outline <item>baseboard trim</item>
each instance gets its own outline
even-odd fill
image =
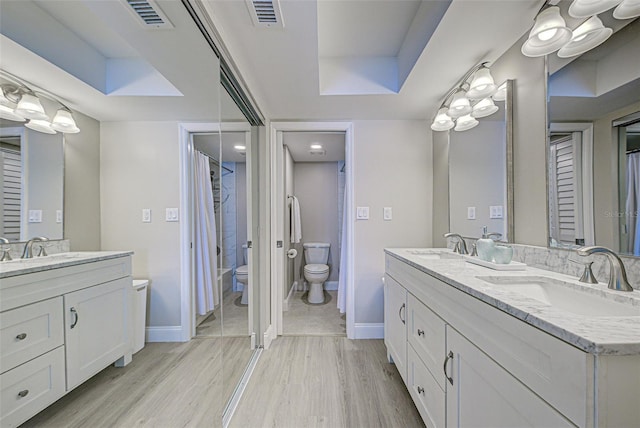
[[[328,291],[334,291],[338,290],[338,281],[326,281],[324,285],[324,289]]]
[[[355,339],[384,339],[384,323],[355,323]]]
[[[270,324],[264,333],[263,340],[264,338],[264,349],[269,349],[270,346],[272,341],[277,337],[276,332],[273,326],[273,324]]]
[[[146,342],[182,342],[182,330],[181,326],[165,326],[161,327],[146,327]]]
[[[283,311],[288,311],[289,309],[289,303],[293,296],[297,288],[297,281],[294,281],[291,286],[288,294],[286,298],[283,303]]]

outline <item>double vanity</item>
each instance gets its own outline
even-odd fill
[[[515,271],[495,270],[467,262],[463,256],[446,249],[387,249],[385,260],[385,339],[389,360],[395,363],[427,427],[489,426],[494,427],[533,426],[628,427],[640,425],[640,293],[610,290],[604,284],[583,284],[573,277],[527,266]]]
[[[130,363],[132,352],[131,334],[132,304],[131,252],[82,252],[53,254],[49,256],[0,262],[0,383],[1,393],[0,426],[13,427],[24,422],[112,363],[121,366]]]

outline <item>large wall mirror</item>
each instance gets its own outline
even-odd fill
[[[459,131],[449,130],[448,158],[449,162],[449,230],[465,237],[476,238],[480,237],[484,226],[491,232],[499,234],[499,239],[506,242],[513,241],[513,214],[512,127],[511,101],[513,81],[509,80],[500,85],[505,87],[504,100],[498,100],[494,103],[499,109],[496,113],[478,120],[479,124],[471,130]]]
[[[603,245],[623,254],[640,256],[640,230],[637,226],[640,201],[640,71],[637,58],[640,51],[640,19],[617,21],[609,13],[600,15],[606,27],[614,28],[614,34],[603,44],[577,57],[562,59],[554,55],[548,57],[548,95],[549,135],[547,148],[548,200],[548,240],[551,247],[570,249],[586,245]]]
[[[15,122],[2,119],[0,123],[0,189],[2,193],[0,201],[2,216],[0,220],[0,236],[11,241],[25,241],[35,236],[42,236],[52,239],[63,239],[64,169],[64,143],[62,134],[50,135],[31,130]]]

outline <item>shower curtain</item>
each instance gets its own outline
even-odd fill
[[[208,156],[196,151],[194,184],[195,226],[194,252],[195,258],[196,309],[199,315],[204,315],[213,310],[220,300],[217,290],[217,242],[213,193]]]
[[[339,279],[338,283],[337,306],[341,314],[346,312],[347,279],[348,268],[347,263],[349,251],[348,244],[349,219],[347,207],[348,196],[350,192],[349,181],[345,180],[342,222],[342,231],[340,251]]]
[[[625,214],[628,237],[628,246],[627,251],[635,256],[640,255],[640,227],[638,214],[640,210],[640,152],[627,154],[627,162],[626,181],[627,187],[626,210]]]

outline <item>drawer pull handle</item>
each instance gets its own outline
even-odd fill
[[[77,325],[79,318],[78,314],[75,308],[71,306],[70,311],[74,317],[74,319],[70,327],[70,329],[72,329]]]
[[[423,394],[425,390],[422,387],[418,386],[417,388],[417,392],[420,394]]]
[[[424,336],[425,334],[424,330],[418,329],[417,332],[418,336]]]
[[[446,357],[443,366],[443,368],[446,379],[448,380],[451,385],[453,385],[453,378],[448,376],[447,371],[447,364],[449,360],[453,360],[454,355],[452,351],[450,351]]]
[[[19,392],[18,391],[18,396],[22,398],[26,397],[28,395],[29,391],[30,390],[27,389],[23,390]]]
[[[27,336],[27,334],[25,333],[21,333],[16,336],[16,339],[22,341],[20,340],[24,340]]]
[[[399,315],[400,319],[404,325],[405,323],[406,325],[406,321],[402,316],[402,312],[404,308],[405,310],[405,303],[403,303],[399,310]]]

